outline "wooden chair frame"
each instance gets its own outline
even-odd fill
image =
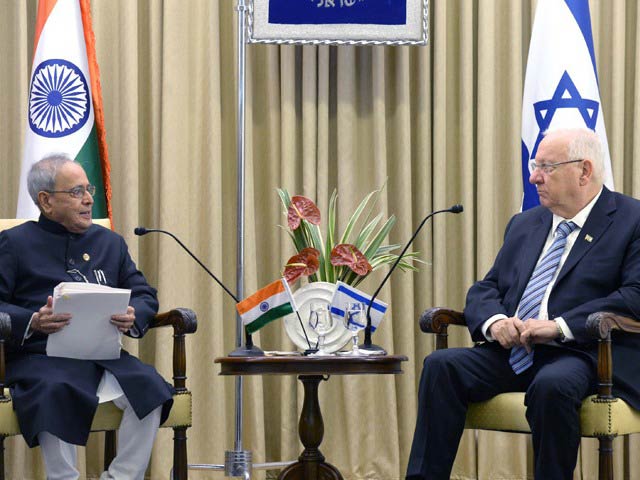
[[[598,388],[595,402],[606,403],[619,401],[612,393],[613,381],[613,372],[611,344],[611,331],[616,330],[635,333],[640,333],[640,328],[638,322],[630,318],[607,312],[596,312],[589,316],[587,322],[587,330],[592,337],[598,340]],[[419,322],[421,330],[426,333],[436,334],[436,349],[443,349],[448,347],[448,326],[453,325],[466,326],[464,315],[460,312],[444,308],[437,307],[426,310],[420,317]],[[599,480],[613,480],[613,441],[614,435],[597,435],[599,446]]]
[[[149,328],[156,328],[169,326],[173,327],[173,384],[177,395],[189,393],[186,387],[186,358],[185,335],[195,333],[197,326],[197,319],[195,314],[192,310],[185,308],[178,308],[156,315]],[[187,480],[188,476],[187,469],[187,442],[186,429],[191,425],[174,426],[174,446],[172,476],[172,480]],[[4,390],[6,378],[5,342],[9,339],[11,331],[11,321],[9,315],[0,312],[0,402],[10,401]],[[104,466],[106,470],[116,454],[116,430],[107,430],[105,433]],[[5,436],[0,436],[0,480],[5,480],[4,443]]]

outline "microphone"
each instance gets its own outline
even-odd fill
[[[216,282],[220,285],[229,296],[237,303],[239,302],[238,298],[193,254],[174,234],[165,230],[157,229],[148,229],[141,226],[134,229],[134,234],[138,236],[142,236],[148,233],[156,232],[165,234],[169,236],[175,240]]]
[[[371,320],[370,311],[375,299],[390,276],[395,269],[414,240],[428,219],[437,214],[442,213],[451,213],[458,214],[463,212],[463,207],[461,204],[457,204],[447,209],[433,211],[424,218],[407,243],[389,270],[370,300],[366,313],[367,321],[367,325],[365,329],[365,335],[364,344],[358,348],[383,354],[383,355],[387,353],[380,347],[371,343]]]

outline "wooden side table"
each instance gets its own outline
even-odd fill
[[[324,433],[324,426],[318,396],[318,387],[321,380],[327,380],[332,375],[381,374],[402,374],[401,362],[409,360],[403,355],[353,357],[343,356],[309,357],[302,356],[226,357],[215,358],[215,362],[221,365],[221,375],[297,375],[304,388],[303,406],[299,422],[299,437],[304,449],[297,462],[285,468],[279,476],[279,480],[344,480],[336,467],[327,462],[319,449]]]

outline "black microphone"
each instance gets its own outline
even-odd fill
[[[169,236],[175,240],[197,263],[220,285],[229,296],[237,303],[239,302],[238,298],[194,255],[175,235],[167,231],[159,229],[149,229],[142,227],[136,227],[134,230],[135,235],[140,236],[146,235],[147,233],[156,232],[165,234]]]
[[[365,331],[365,335],[364,344],[359,348],[366,350],[375,351],[379,351],[384,354],[387,353],[380,347],[371,344],[371,320],[370,311],[375,299],[390,276],[395,269],[414,240],[428,219],[437,214],[442,213],[453,213],[457,214],[463,212],[463,206],[460,204],[456,204],[449,208],[432,212],[424,218],[407,243],[397,258],[373,295],[369,303],[366,314],[367,320],[367,325]]]

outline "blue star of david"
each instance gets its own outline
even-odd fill
[[[588,129],[595,130],[599,109],[599,101],[588,99],[582,97],[567,71],[565,71],[562,76],[554,93],[551,99],[539,101],[534,103],[535,118],[540,130],[530,157],[535,158],[538,146],[542,138],[542,133],[548,129],[557,110],[565,108],[570,109],[577,109],[581,115]]]

